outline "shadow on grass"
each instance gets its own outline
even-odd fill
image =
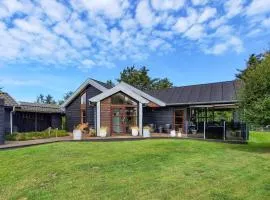
[[[231,145],[231,149],[232,147],[233,149],[247,152],[262,153],[266,153],[266,154],[270,153],[270,143],[266,142],[267,143],[259,142],[261,143],[252,142],[248,142],[248,144],[246,145]]]

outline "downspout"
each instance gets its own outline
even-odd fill
[[[12,111],[10,113],[10,132],[12,136],[13,133],[13,113],[15,113],[15,106],[13,106]]]

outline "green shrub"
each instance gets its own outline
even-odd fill
[[[52,129],[51,128],[50,132],[48,128],[47,130],[39,132],[34,132],[16,133],[6,135],[6,140],[15,141],[22,141],[27,140],[40,139],[44,138],[59,137],[67,136],[70,134],[64,130]]]

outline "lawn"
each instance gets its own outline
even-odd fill
[[[270,133],[254,133],[250,136],[251,141],[249,145],[219,143],[190,140],[161,139],[123,142],[66,142],[43,145],[14,150],[0,151],[0,199],[132,199],[221,199],[248,199],[252,200],[259,199],[270,199]]]

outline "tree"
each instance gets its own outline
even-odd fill
[[[253,62],[248,62],[246,70],[242,73],[240,77],[243,82],[243,86],[240,92],[240,107],[243,111],[243,116],[248,123],[252,124],[261,125],[265,126],[270,124],[270,54],[266,53],[264,56],[257,60],[252,56],[249,60]]]
[[[131,66],[133,67],[127,67],[121,72],[120,73],[120,78],[116,80],[119,82],[123,81],[139,89],[144,90],[162,89],[172,87],[173,85],[169,80],[168,78],[160,79],[156,78],[152,79],[149,75],[148,72],[150,71],[145,66],[140,68],[141,69],[136,69],[135,66]]]
[[[73,91],[68,91],[70,92],[65,93],[63,97],[63,99],[58,101],[58,104],[61,105],[73,94]]]
[[[45,98],[44,103],[49,104],[56,104],[56,102],[50,94],[48,94]]]
[[[256,55],[257,54],[251,54],[246,64],[247,65],[245,69],[243,70],[237,70],[240,72],[235,76],[239,79],[242,79],[242,81],[245,77],[245,75],[248,71],[253,70],[257,67],[256,66],[262,62],[266,55],[269,55],[270,52],[268,51],[267,50],[264,54],[260,54]]]
[[[44,103],[44,95],[42,94],[40,94],[37,98],[36,102],[39,103]]]
[[[46,95],[40,94],[37,98],[36,102],[38,103],[45,104],[56,104],[56,102],[53,97],[49,94],[45,96]]]
[[[173,86],[172,82],[170,82],[168,78],[163,78],[165,79],[156,79],[156,80],[152,82],[152,89],[158,90],[161,89],[171,88]]]
[[[112,80],[107,80],[106,85],[108,85],[110,87],[114,87],[115,85]]]

